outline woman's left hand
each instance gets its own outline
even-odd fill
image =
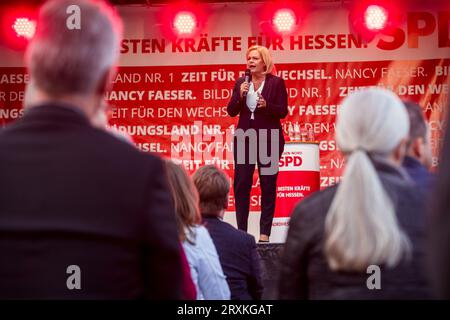
[[[258,108],[262,108],[267,106],[266,101],[260,93],[258,91],[257,95],[258,93],[258,97],[257,104]]]

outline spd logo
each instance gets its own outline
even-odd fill
[[[301,156],[299,155],[285,155],[280,159],[279,164],[280,167],[298,167],[302,165],[303,161]]]

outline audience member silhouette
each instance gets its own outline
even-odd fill
[[[175,208],[177,221],[179,238],[181,241],[189,263],[192,278],[196,287],[197,295],[198,300],[204,299],[209,300],[226,300],[230,299],[230,291],[223,272],[215,246],[206,228],[201,223],[201,218],[198,203],[198,194],[192,181],[183,168],[171,161],[166,161],[167,172],[171,192]]]
[[[409,117],[410,123],[409,136],[406,149],[406,154],[402,164],[415,183],[425,191],[429,191],[432,186],[432,175],[429,171],[432,165],[432,157],[430,137],[430,131],[424,118],[422,108],[417,103],[409,101],[404,102]]]
[[[371,88],[359,91],[347,97],[343,102],[337,119],[336,134],[337,143],[346,158],[346,165],[342,180],[339,184],[316,193],[301,202],[293,211],[281,265],[279,299],[411,299],[426,298],[430,295],[423,267],[425,251],[424,246],[425,221],[424,216],[424,195],[416,187],[400,165],[404,157],[409,128],[408,115],[402,102],[394,93],[382,88]]]
[[[223,220],[225,210],[228,206],[228,199],[230,188],[229,178],[214,165],[207,165],[198,169],[193,176],[193,180],[199,194],[200,203],[200,210],[205,226],[208,230],[214,243],[218,253],[221,265],[226,276],[231,293],[231,299],[236,300],[242,300],[261,299],[263,288],[260,271],[260,263],[256,248],[255,240],[253,236],[243,231],[237,229]]]
[[[447,124],[443,146],[440,158],[439,167],[431,203],[430,202],[431,212],[430,216],[431,222],[428,227],[429,238],[428,247],[430,253],[429,266],[429,271],[433,285],[434,292],[436,297],[442,299],[450,299],[450,206],[450,163],[449,159],[450,155],[450,131]],[[450,104],[447,109],[449,111]]]
[[[92,119],[102,104],[106,90],[110,87],[119,53],[121,40],[121,22],[112,7],[102,1],[80,0],[53,0],[44,4],[39,13],[36,33],[27,49],[26,62],[30,76],[25,102],[24,116],[0,131],[0,248],[2,259],[0,266],[0,299],[132,299],[136,298],[181,299],[181,274],[180,247],[177,235],[175,216],[162,160],[158,157],[142,153],[133,147],[92,126]],[[77,5],[82,15],[80,31],[67,29],[67,7]]]

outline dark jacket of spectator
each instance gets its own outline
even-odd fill
[[[117,139],[106,132],[92,127],[83,113],[69,106],[61,105],[40,105],[27,110],[22,118],[0,132],[0,250],[2,258],[0,265],[0,299],[131,299],[136,298],[181,299],[181,273],[180,246],[177,234],[174,210],[168,189],[162,161],[158,157],[142,153],[132,146]],[[75,268],[79,268],[79,289],[69,289],[78,282]]]
[[[430,203],[430,218],[431,222],[428,227],[429,239],[428,238],[429,260],[429,270],[430,278],[432,282],[435,296],[440,299],[450,299],[450,205],[450,164],[449,160],[450,154],[450,131],[447,125],[443,146],[440,157],[439,164],[439,171],[433,191],[432,200]],[[447,110],[450,109],[450,100],[447,106]],[[450,120],[450,112],[447,119],[448,124]]]
[[[410,156],[405,156],[402,166],[404,168],[415,183],[415,184],[421,188],[425,191],[429,191],[432,187],[433,183],[433,175],[416,159]]]
[[[381,266],[381,289],[368,289],[367,282],[372,273],[350,272],[335,272],[330,269],[324,255],[324,228],[326,215],[337,189],[337,185],[312,195],[300,203],[295,209],[291,217],[289,233],[281,266],[281,280],[279,290],[279,299],[421,299],[428,298],[430,293],[424,270],[425,264],[425,203],[423,193],[414,186],[407,175],[403,171],[381,163],[375,164],[376,170],[385,189],[393,201],[399,225],[405,232],[411,241],[412,247],[411,259],[402,261],[399,265],[391,269]]]
[[[260,273],[259,257],[257,253],[255,240],[253,236],[235,228],[231,225],[221,220],[215,215],[202,214],[203,221],[210,234],[218,253],[221,265],[226,276],[231,293],[231,300],[249,300],[253,299],[257,300],[261,299],[263,288]]]

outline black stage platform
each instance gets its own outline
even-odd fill
[[[284,244],[273,244],[270,243],[266,244],[257,244],[257,251],[259,255],[260,259],[261,267],[261,274],[264,286],[264,290],[263,294],[262,299],[269,300],[276,299],[276,294],[278,278],[279,270],[279,264],[282,251]]]

